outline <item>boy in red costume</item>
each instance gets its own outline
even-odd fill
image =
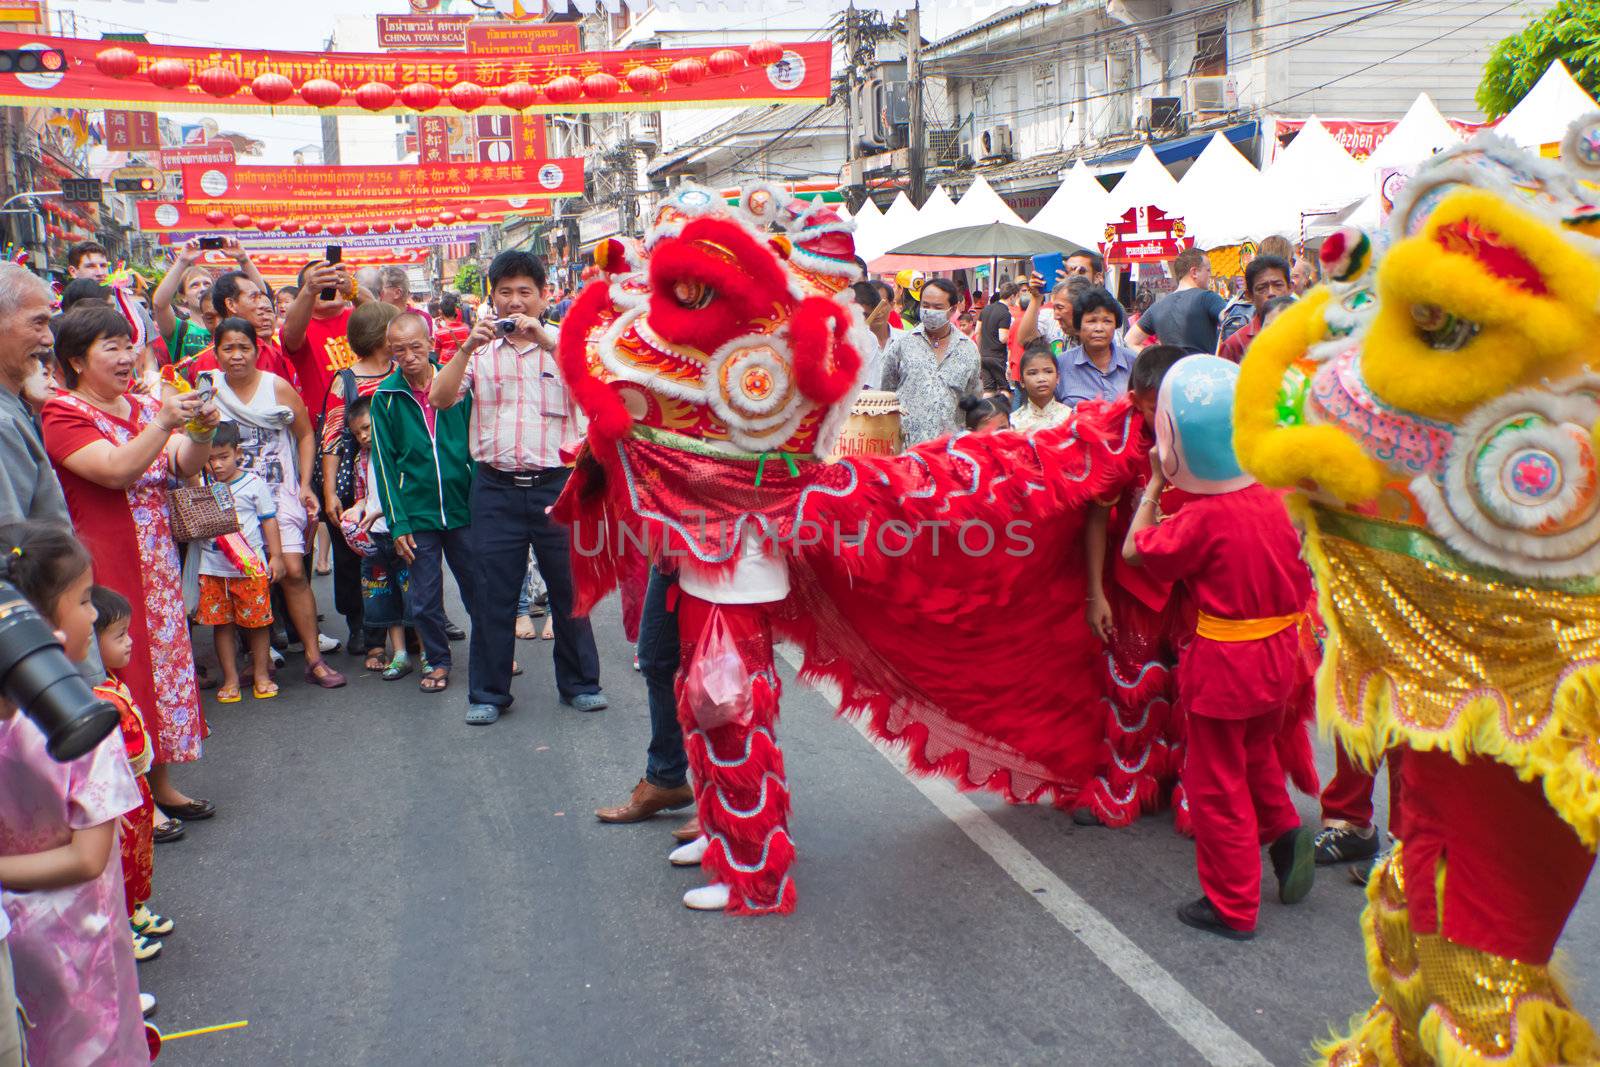
[[[1184,648],[1179,665],[1179,690],[1188,718],[1188,748],[1184,776],[1196,842],[1198,876],[1205,895],[1177,910],[1184,924],[1239,941],[1253,938],[1259,904],[1260,846],[1267,843],[1282,903],[1295,904],[1310,892],[1314,875],[1314,843],[1288,796],[1276,742],[1302,684],[1301,633],[1311,589],[1309,575],[1299,556],[1299,541],[1280,498],[1242,473],[1233,454],[1231,424],[1236,365],[1212,356],[1191,356],[1174,365],[1160,388],[1151,478],[1135,512],[1123,550],[1124,557],[1159,581],[1182,583],[1198,610],[1195,638]],[[1158,498],[1169,477],[1175,486],[1194,495],[1177,515],[1161,521]]]

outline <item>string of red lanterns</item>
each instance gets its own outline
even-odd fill
[[[514,80],[494,93],[468,80],[444,88],[419,81],[398,88],[381,80],[364,83],[351,93],[354,103],[367,110],[380,113],[397,103],[413,111],[428,111],[446,101],[463,112],[472,112],[493,101],[518,112],[544,102],[559,106],[586,99],[605,103],[620,94],[623,82],[636,94],[647,95],[661,90],[668,81],[688,87],[711,75],[727,75],[747,66],[767,67],[782,60],[783,46],[765,38],[741,50],[730,48],[719,49],[703,60],[694,56],[674,62],[664,77],[655,67],[640,65],[614,72],[600,71],[581,79],[568,75],[557,76],[541,86]],[[286,102],[297,93],[306,104],[320,109],[341,104],[346,92],[337,82],[324,78],[310,78],[297,87],[287,76],[277,73],[260,74],[246,86],[233,69],[220,65],[205,68],[193,76],[196,84],[208,94],[224,100],[246,90],[261,103],[272,107]],[[151,63],[143,75],[158,87],[174,91],[190,83],[190,68],[181,60],[170,58]],[[101,73],[118,79],[138,74],[138,57],[129,49],[115,46],[98,52],[94,62]]]

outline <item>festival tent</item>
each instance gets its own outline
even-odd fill
[[[916,226],[913,231],[895,236],[895,243],[902,243],[913,238],[954,228],[963,224],[957,204],[940,185],[928,197],[918,212]]]
[[[1013,226],[1023,226],[1022,220],[991,187],[983,176],[979,174],[955,206],[958,213],[954,226],[973,226],[992,223],[1001,223]]]
[[[1521,146],[1531,148],[1562,141],[1570,124],[1580,116],[1600,109],[1600,105],[1574,80],[1564,63],[1558,60],[1551,64],[1533,87],[1495,126],[1495,132]]]
[[[1283,217],[1283,209],[1273,210],[1265,203],[1261,172],[1240,153],[1222,132],[1214,135],[1177,185],[1168,211],[1184,219],[1187,233],[1199,247],[1207,249],[1241,243],[1247,239],[1265,236],[1260,220],[1264,216]]]
[[[1105,206],[1110,195],[1080,160],[1066,172],[1058,188],[1030,223],[1032,228],[1090,247],[1096,246],[1103,238],[1105,223]]]
[[[854,218],[855,227],[854,236],[856,254],[869,261],[880,253],[889,244],[884,237],[883,213],[871,199],[867,199],[857,211]]]
[[[1381,167],[1412,167],[1425,161],[1437,152],[1461,143],[1461,135],[1445,118],[1427,93],[1423,91],[1396,125],[1378,144],[1366,162],[1373,174]]]
[[[1343,215],[1349,208],[1373,192],[1372,179],[1367,167],[1356,161],[1316,118],[1312,117],[1262,175],[1263,208],[1257,227],[1260,234],[1273,233],[1294,236],[1302,232],[1303,224],[1316,225],[1323,220]]]
[[[1132,163],[1109,193],[1105,204],[1102,225],[1119,220],[1128,209],[1141,206],[1156,206],[1170,211],[1175,203],[1177,183],[1147,143],[1142,147]]]

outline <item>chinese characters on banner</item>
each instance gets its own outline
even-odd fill
[[[1107,225],[1102,251],[1106,263],[1122,266],[1140,263],[1165,262],[1175,257],[1181,251],[1193,245],[1193,239],[1186,236],[1186,229],[1182,218],[1168,218],[1162,209],[1154,206],[1141,206],[1128,209],[1118,222]]]
[[[162,146],[155,112],[107,110],[104,114],[105,146],[109,151],[137,152],[157,150]]]
[[[496,197],[539,199],[583,195],[583,161],[580,157],[490,164],[446,164],[359,166],[222,166],[188,165],[183,168],[185,198],[192,204],[338,200],[373,203],[419,200],[479,200]]]

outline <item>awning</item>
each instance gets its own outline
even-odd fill
[[[1194,158],[1202,152],[1217,130],[1209,130],[1191,136],[1149,145],[1158,159],[1163,165]],[[1141,144],[1089,159],[1089,165],[1099,167],[1111,164],[1132,162],[1144,145]],[[1229,142],[1237,146],[1256,137],[1259,130],[1259,122],[1253,120],[1221,131]]]
[[[957,271],[991,263],[990,257],[975,258],[971,257],[885,254],[874,259],[868,265],[870,274],[890,274],[905,269],[928,271]]]

